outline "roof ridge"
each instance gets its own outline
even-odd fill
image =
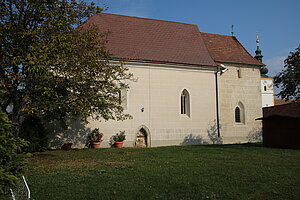
[[[98,14],[96,15],[101,14],[112,15],[126,17],[130,18],[134,18],[146,20],[150,20],[164,22],[174,23],[188,25],[196,26],[199,27],[195,24],[186,23],[182,22],[178,22],[165,20],[156,19],[148,18],[143,17],[131,16],[116,14],[108,13],[100,12],[95,14]]]
[[[216,35],[230,37],[236,37],[234,36],[227,35],[221,34],[211,33],[203,32],[200,31],[201,35],[203,33],[205,34]]]
[[[203,42],[205,48],[208,53],[209,57],[213,60],[213,62],[217,65],[216,61],[214,60],[210,52],[209,51],[209,50],[201,34],[202,32],[199,31],[200,38]]]
[[[296,104],[300,104],[300,102],[293,100],[290,102],[288,101],[287,103],[275,105],[266,107],[264,108],[271,109],[278,107],[290,106],[290,104],[294,104],[292,105]]]
[[[264,66],[265,66],[265,64],[253,57],[247,50],[240,42],[237,38],[236,36],[232,36],[234,40],[235,39],[237,41],[246,52],[249,56],[250,54],[250,57],[254,60],[258,61],[260,63]]]

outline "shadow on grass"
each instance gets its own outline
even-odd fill
[[[33,158],[42,159],[49,159],[57,157],[58,156],[48,153],[33,153],[33,157],[32,155]]]
[[[201,147],[202,149],[202,147],[209,148],[235,148],[252,147],[263,147],[262,143],[245,143],[241,144],[209,144],[197,145],[193,145],[193,147],[197,148]]]

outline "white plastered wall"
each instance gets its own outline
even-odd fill
[[[208,69],[187,69],[186,67],[146,64],[127,64],[137,81],[128,83],[130,87],[127,93],[127,108],[125,112],[131,114],[134,119],[122,121],[100,121],[89,119],[90,124],[85,125],[86,134],[94,128],[99,128],[104,134],[104,140],[101,145],[103,147],[109,147],[109,138],[114,134],[120,131],[126,131],[126,140],[124,145],[129,147],[134,146],[137,132],[140,126],[144,126],[148,128],[150,132],[150,143],[152,147],[159,146],[189,144],[209,143],[210,141],[207,135],[208,128],[214,125],[216,117],[215,75],[214,68]],[[185,88],[190,94],[190,117],[180,114],[180,101],[181,93]],[[83,147],[82,140],[74,143],[75,147]],[[62,140],[66,141],[65,136],[60,135]]]
[[[101,145],[103,147],[109,147],[109,138],[114,134],[120,131],[126,131],[126,140],[123,146],[133,147],[135,143],[136,135],[140,127],[146,127],[149,131],[150,147],[172,145],[212,143],[208,136],[208,132],[216,129],[216,91],[215,72],[213,68],[199,69],[194,69],[178,66],[174,66],[147,64],[139,64],[127,63],[127,65],[138,82],[130,82],[130,88],[127,93],[127,108],[125,112],[131,114],[134,119],[122,121],[101,121],[89,119],[90,124],[83,124],[80,120],[76,121],[71,121],[67,131],[58,128],[58,124],[52,124],[55,128],[52,135],[51,142],[51,147],[57,147],[61,146],[63,142],[73,142],[75,147],[84,147],[85,138],[90,131],[95,128],[99,128],[104,134],[104,140]],[[261,87],[261,82],[259,68],[224,64],[228,71],[218,76],[219,82],[219,108],[220,114],[221,134],[223,143],[230,143],[249,142],[248,137],[261,131],[261,122],[254,120],[262,116]],[[180,114],[180,103],[181,93],[185,88],[190,94],[190,117]],[[243,104],[245,113],[245,123],[239,124],[235,123],[234,118],[234,109],[240,102]],[[241,73],[241,78],[238,78],[237,73],[238,68]]]
[[[140,126],[145,126],[149,129],[150,133],[151,146],[181,145],[181,144],[210,142],[207,136],[207,129],[209,125],[213,123],[216,117],[215,102],[215,88],[214,71],[177,68],[171,68],[166,66],[138,65],[128,65],[135,78],[137,78],[137,82],[131,82],[128,94],[128,109],[125,111],[133,116],[133,119],[124,121],[109,121],[105,122],[91,121],[89,125],[92,128],[98,127],[102,130],[106,137],[103,146],[107,144],[109,137],[113,134],[121,130],[125,130],[127,135],[125,146],[134,146],[136,134]],[[190,108],[191,112],[189,117],[180,114],[180,101],[181,93],[185,88],[190,94]]]
[[[261,84],[262,102],[262,107],[274,106],[274,89],[273,78],[261,78]]]

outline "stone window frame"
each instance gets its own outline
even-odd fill
[[[245,124],[245,110],[244,106],[242,102],[240,102],[235,106],[234,111],[234,120],[235,124]]]
[[[148,127],[144,125],[140,125],[137,129],[135,135],[135,141],[137,137],[140,130],[143,129],[144,129],[145,133],[146,131],[147,137],[147,147],[151,147],[151,138],[150,129]],[[136,143],[135,144],[136,146]]]
[[[180,114],[183,115],[184,115],[190,118],[191,114],[191,108],[190,110],[191,105],[191,101],[190,94],[187,89],[183,89],[181,93],[180,100]]]
[[[123,108],[125,110],[129,109],[128,108],[128,88],[124,87],[121,87],[118,94],[119,96],[119,103]]]

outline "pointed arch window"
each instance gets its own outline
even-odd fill
[[[240,109],[241,108],[237,107],[235,109],[235,122],[237,123],[241,123],[241,116]]]
[[[245,112],[243,104],[240,101],[237,106],[236,106],[234,111],[235,123],[242,124],[246,123],[245,122]]]
[[[190,117],[190,97],[189,92],[185,89],[184,89],[181,94],[181,114],[184,115],[188,115],[186,116]]]
[[[119,104],[122,105],[122,106],[126,111],[127,107],[127,88],[123,87],[119,90],[118,94],[119,96]]]

